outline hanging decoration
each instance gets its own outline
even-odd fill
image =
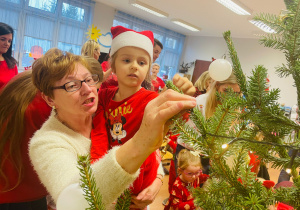
[[[111,46],[112,38],[112,34],[109,32],[108,32],[104,34],[100,33],[100,29],[96,29],[98,28],[92,24],[92,26],[87,30],[89,31],[85,33],[89,36],[87,36],[87,39],[96,41],[97,42],[102,46],[106,48],[110,48]]]
[[[88,32],[86,32],[87,36],[88,34],[87,39],[93,40],[97,42],[99,37],[103,34],[100,33],[100,29],[96,29],[98,28],[94,26],[94,24],[92,24],[92,25],[88,30]]]
[[[209,69],[209,74],[213,80],[218,81],[223,81],[227,79],[228,79],[232,72],[232,67],[230,63],[227,60],[223,59],[216,59],[210,64]]]

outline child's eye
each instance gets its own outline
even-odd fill
[[[142,62],[141,60],[140,65],[145,65],[147,63],[143,61]]]
[[[131,62],[130,61],[129,59],[124,59],[123,61],[127,63]]]

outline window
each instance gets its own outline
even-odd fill
[[[79,7],[74,6],[66,3],[63,3],[62,12],[62,16],[69,18],[74,20],[83,22],[84,20],[84,9]]]
[[[160,65],[160,69],[159,76],[162,78],[164,74],[171,78],[177,73],[179,67],[179,63],[185,38],[185,36],[183,35],[165,28],[154,24],[144,20],[138,18],[122,12],[118,11],[115,16],[113,23],[114,26],[121,25],[127,28],[130,28],[137,31],[150,30],[153,32],[155,38],[159,40],[163,45],[163,49],[159,58],[155,62]]]
[[[20,4],[20,0],[5,0],[8,2],[19,4]]]
[[[29,6],[35,8],[46,11],[53,13],[55,13],[56,8],[57,4],[57,0],[38,0],[40,1],[34,0],[29,0]]]
[[[31,66],[34,60],[32,55],[36,55],[40,53],[44,53],[50,49],[50,48],[57,47],[62,50],[75,53],[73,54],[80,54],[82,44],[86,41],[85,33],[91,22],[94,6],[93,0],[0,0],[1,7],[0,10],[0,21],[8,24],[13,27],[14,31],[13,50],[14,57],[17,59],[19,64],[18,69],[21,70],[26,67]]]

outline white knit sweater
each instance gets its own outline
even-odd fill
[[[61,192],[68,186],[74,183],[78,183],[80,178],[77,166],[77,155],[85,155],[89,153],[91,144],[91,140],[73,131],[56,119],[53,111],[51,116],[44,124],[41,129],[36,132],[30,142],[29,149],[29,154],[33,165],[41,181],[55,201],[56,202]],[[116,151],[119,147],[115,147],[104,157],[92,165],[93,170],[97,185],[102,196],[104,204],[108,206],[137,178],[139,171],[134,174],[129,174],[120,166],[116,160]]]

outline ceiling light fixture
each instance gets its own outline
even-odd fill
[[[276,33],[276,31],[262,22],[261,21],[249,20],[250,23],[254,24],[254,25],[262,30],[267,33]]]
[[[239,15],[251,15],[251,13],[252,11],[240,2],[236,0],[217,0],[217,2],[219,2],[221,4],[234,12]]]
[[[198,31],[202,30],[201,29],[201,28],[198,27],[186,22],[182,20],[177,19],[173,19],[172,22],[185,28],[195,32]]]
[[[159,17],[167,17],[170,16],[166,13],[149,5],[148,5],[137,0],[131,0],[130,3],[131,5],[143,10]]]

